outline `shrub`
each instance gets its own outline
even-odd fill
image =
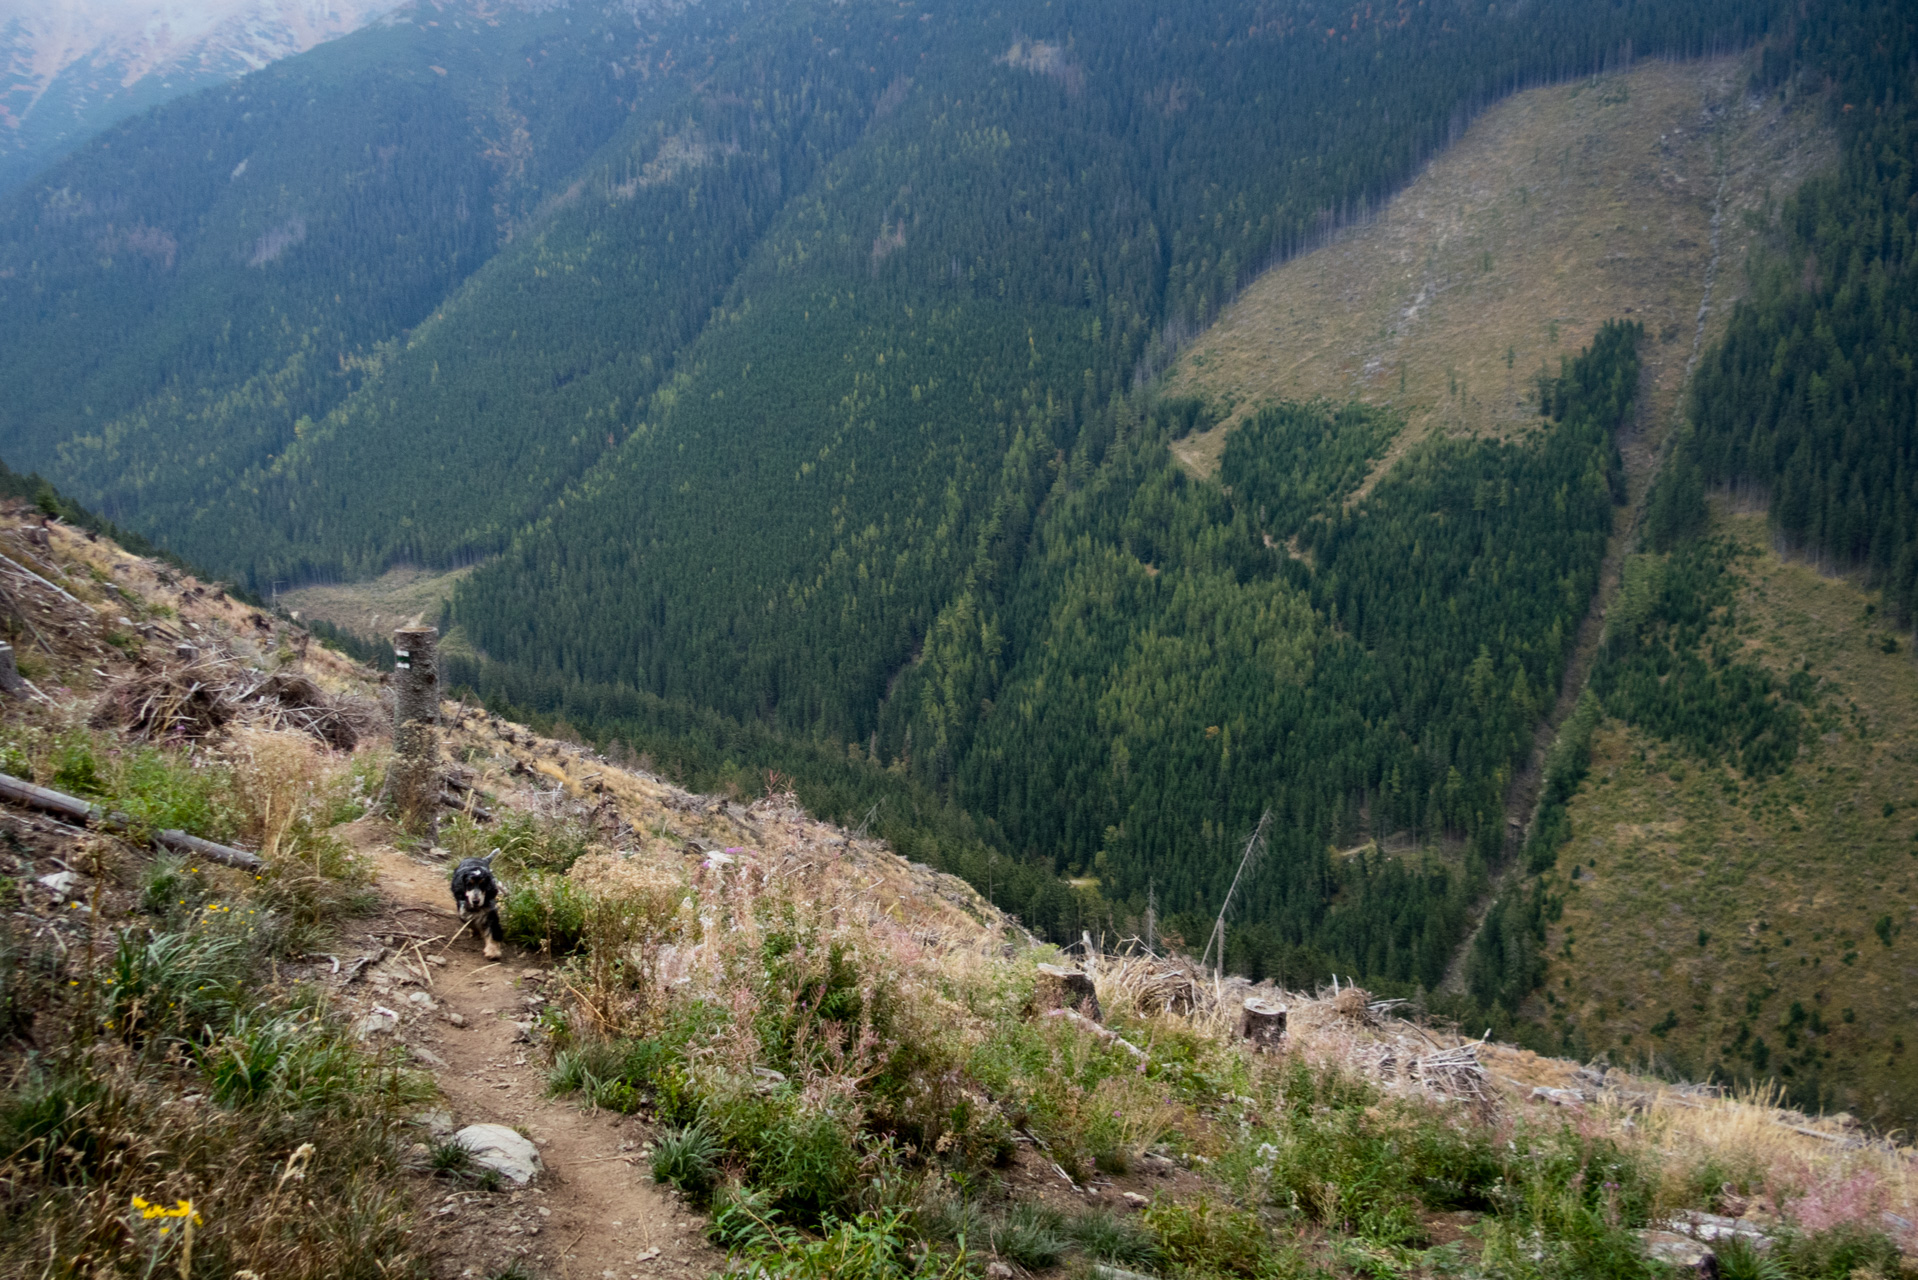
[[[1486,1259],[1522,1276],[1599,1278],[1643,1276],[1644,1267],[1640,1244],[1633,1231],[1648,1221],[1655,1183],[1638,1161],[1606,1138],[1583,1138],[1567,1126],[1548,1132],[1518,1132],[1508,1153],[1500,1213],[1486,1228]]]
[[[818,1240],[798,1239],[755,1252],[740,1274],[753,1280],[901,1280],[913,1274],[926,1280],[959,1280],[969,1274],[969,1261],[963,1252],[914,1269],[901,1213],[891,1211],[874,1214],[860,1214],[850,1220],[834,1220]]]
[[[169,1037],[144,1036],[144,1044],[199,1045],[183,1054],[99,1052],[82,1037],[50,1053],[33,1054],[0,1098],[0,1150],[5,1150],[5,1214],[0,1214],[0,1275],[42,1275],[50,1256],[125,1256],[130,1228],[141,1256],[164,1238],[126,1209],[136,1195],[162,1205],[189,1198],[197,1215],[195,1265],[209,1275],[228,1275],[247,1267],[296,1280],[363,1280],[409,1272],[413,1266],[405,1230],[412,1203],[393,1142],[401,1109],[419,1098],[417,1084],[353,1050],[341,1032],[304,1009],[227,982],[203,994],[191,979],[233,977],[227,950],[178,935],[121,938],[98,981],[110,1005],[122,998],[104,980],[114,972],[135,974],[143,993],[133,1001],[158,1000],[152,1021],[121,1006],[126,1025],[173,1024]],[[194,1030],[186,1020],[196,1015],[208,1019]],[[169,956],[185,971],[170,973]]]
[[[452,1177],[461,1177],[473,1168],[472,1153],[468,1148],[456,1140],[435,1141],[431,1146],[427,1165],[434,1174]]]
[[[483,857],[497,850],[496,870],[503,875],[531,871],[563,875],[592,848],[591,829],[577,818],[542,816],[521,810],[502,810],[490,824],[482,825],[463,813],[441,823],[439,841],[455,859]]]
[[[126,749],[110,759],[108,792],[113,806],[129,815],[136,833],[143,834],[166,829],[179,829],[224,843],[234,840],[239,823],[233,778],[227,769],[215,763],[197,763],[173,750],[150,746]]]
[[[302,1012],[276,1013],[249,1011],[237,1015],[223,1033],[200,1051],[199,1060],[215,1100],[231,1106],[269,1104],[287,1112],[323,1111],[362,1086],[369,1064],[339,1029]]]
[[[556,1053],[547,1081],[548,1093],[554,1096],[579,1092],[592,1107],[631,1114],[640,1108],[642,1097],[638,1086],[626,1077],[624,1057],[618,1045],[610,1042],[586,1042]]]
[[[1902,1261],[1898,1246],[1884,1233],[1858,1223],[1846,1222],[1815,1232],[1788,1236],[1778,1246],[1791,1275],[1807,1280],[1845,1280],[1860,1276],[1896,1276],[1901,1274]]]
[[[1083,1181],[1096,1168],[1121,1169],[1158,1140],[1175,1113],[1163,1099],[1163,1089],[1137,1079],[1137,1061],[1124,1051],[1062,1019],[1006,1020],[972,1053],[969,1065],[973,1074],[1006,1109],[1012,1122],[1026,1126],[1074,1181]]]
[[[651,1163],[655,1181],[669,1184],[696,1201],[704,1198],[713,1188],[720,1148],[710,1132],[698,1122],[662,1131],[656,1139]]]
[[[148,914],[164,918],[175,916],[177,909],[183,916],[188,909],[197,910],[203,899],[203,879],[189,872],[185,860],[172,856],[159,856],[149,863],[142,873],[141,909]]]
[[[719,1187],[713,1197],[707,1235],[711,1241],[733,1253],[774,1250],[788,1247],[798,1242],[798,1233],[779,1223],[780,1213],[767,1192],[736,1182],[728,1182]]]
[[[85,797],[106,797],[109,791],[100,762],[90,738],[76,731],[63,736],[54,746],[49,762],[51,787]]]
[[[191,1036],[209,1026],[225,1024],[229,1013],[242,998],[251,967],[246,916],[236,925],[223,910],[203,910],[188,928],[178,931],[146,932],[134,929],[120,930],[101,990],[105,1028],[128,1043],[143,1043],[158,1038]]]
[[[1094,1211],[1065,1221],[1064,1230],[1067,1237],[1093,1261],[1110,1263],[1128,1269],[1149,1271],[1163,1265],[1164,1256],[1154,1236],[1134,1219],[1103,1211]]]
[[[991,1223],[988,1235],[993,1252],[1030,1271],[1046,1270],[1059,1264],[1069,1246],[1062,1215],[1037,1203],[1023,1202],[1016,1205],[1004,1216]]]
[[[498,905],[502,927],[509,941],[554,956],[570,955],[579,948],[585,931],[585,898],[579,889],[563,876],[535,873],[526,875],[510,887]]]
[[[663,1016],[666,988],[661,966],[664,948],[680,934],[680,907],[687,893],[681,882],[644,860],[608,855],[596,855],[578,860],[565,881],[578,896],[580,957],[573,967],[601,1033],[650,1032]]]
[[[855,1136],[843,1119],[830,1113],[802,1105],[791,1094],[767,1099],[764,1107],[738,1104],[718,1108],[727,1114],[722,1127],[729,1147],[743,1157],[749,1179],[771,1195],[775,1204],[803,1224],[814,1223],[848,1203],[859,1181],[860,1159]]]

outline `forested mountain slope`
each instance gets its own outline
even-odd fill
[[[271,459],[379,366],[378,345],[424,318],[536,208],[543,194],[626,119],[647,82],[573,36],[565,14],[457,20],[373,28],[210,93],[190,97],[116,129],[0,206],[0,341],[11,356],[0,373],[0,447],[21,463],[49,471],[96,505],[194,546],[180,514],[240,493],[233,482]]]
[[[473,677],[497,696],[644,729],[712,716],[845,761],[848,745],[977,818],[988,848],[1082,872],[1108,861],[1122,903],[1165,889],[1171,910],[1203,911],[1221,893],[1237,834],[1270,802],[1277,750],[1211,709],[1245,673],[1147,712],[1126,705],[1162,671],[1269,630],[1264,698],[1291,699],[1290,665],[1324,666],[1287,750],[1315,752],[1343,716],[1372,722],[1279,804],[1289,870],[1262,883],[1255,908],[1310,916],[1333,887],[1322,847],[1361,828],[1497,846],[1496,794],[1552,685],[1610,520],[1610,430],[1628,403],[1633,341],[1593,355],[1591,384],[1525,446],[1436,446],[1348,521],[1319,519],[1350,486],[1330,476],[1255,508],[1177,486],[1162,446],[1170,420],[1122,399],[1254,272],[1388,193],[1482,105],[1518,84],[1588,71],[1631,51],[1697,52],[1762,32],[1765,12],[1726,3],[1512,11],[1417,6],[1392,13],[1241,1],[1203,10],[1135,2],[1117,7],[715,6],[642,23],[580,7],[488,26],[458,21],[373,31],[121,130],[9,205],[11,394],[0,444],[120,517],[256,583],[504,553],[461,584],[455,616],[483,659]],[[1439,867],[1431,885],[1385,893],[1394,935],[1291,930],[1283,945],[1409,981],[1429,973],[1455,927],[1419,904],[1458,896],[1471,868]],[[1045,639],[1108,589],[1114,571],[1144,577],[1178,613],[1133,639],[1116,626],[1077,653]],[[1512,573],[1534,597],[1499,635],[1485,607],[1421,632],[1420,590],[1447,581],[1489,592]],[[1427,585],[1379,577],[1423,520],[1443,522]],[[1508,567],[1489,545],[1544,525],[1556,544]],[[1397,428],[1362,414],[1343,448],[1373,459]],[[1482,658],[1471,710],[1433,682]],[[1320,427],[1287,418],[1261,447],[1298,452]],[[222,145],[182,167],[182,138],[211,131]],[[1266,544],[1311,541],[1312,573]],[[1056,884],[1031,909],[1045,927],[1063,911]],[[1183,629],[1193,654],[1155,650],[1153,636]],[[135,250],[97,256],[109,227]]]
[[[84,4],[29,3],[15,0],[0,10],[0,191],[10,190],[95,133],[139,111],[195,89],[235,78],[355,29],[400,6],[396,0],[91,0]]]
[[[1561,10],[1520,16],[1414,9],[1390,18],[1240,2],[1214,12],[1002,10],[786,5],[751,11],[718,5],[642,21],[585,6],[484,24],[458,19],[368,31],[127,127],[14,198],[5,209],[9,342],[29,356],[11,367],[0,445],[118,517],[170,527],[198,517],[223,538],[194,552],[263,580],[281,573],[371,571],[403,557],[456,558],[487,549],[501,534],[467,514],[527,471],[528,500],[594,459],[584,441],[624,440],[665,415],[647,404],[662,363],[697,366],[683,320],[645,324],[618,344],[632,370],[599,376],[590,402],[523,405],[477,437],[513,432],[520,444],[475,461],[484,490],[438,470],[457,429],[446,410],[477,411],[484,375],[440,367],[455,400],[415,404],[437,358],[421,336],[391,352],[377,345],[449,302],[448,350],[472,342],[508,358],[523,341],[501,316],[541,293],[538,365],[563,390],[606,361],[590,339],[632,302],[615,263],[666,289],[665,309],[699,317],[719,285],[750,305],[777,279],[797,298],[857,285],[858,303],[891,324],[895,307],[998,302],[1070,308],[1075,329],[1098,323],[1098,360],[1053,351],[1072,398],[1103,404],[1157,338],[1205,319],[1262,261],[1392,187],[1449,135],[1453,120],[1518,82],[1594,67],[1624,47],[1690,49],[1747,35],[1765,19],[1730,4]],[[399,474],[440,509],[392,513],[385,493],[331,492],[324,480],[375,436],[400,432],[417,445]],[[718,216],[693,218],[712,246],[672,251],[664,276],[617,246],[655,230],[669,185]],[[528,247],[500,284],[448,297],[539,199],[552,196],[547,254]],[[293,514],[297,550],[224,537],[237,518],[276,534]],[[418,155],[393,152],[402,118],[408,130],[441,129]],[[393,383],[380,393],[326,416],[369,373]],[[181,166],[183,141],[210,132],[223,144]],[[756,274],[734,284],[730,267],[751,247]],[[153,158],[147,171],[124,171],[129,146]],[[579,167],[624,122],[625,142]],[[399,258],[431,283],[389,279]]]
[[[1472,27],[1470,72],[1431,54],[1452,37],[1419,14],[1351,40],[1294,30],[1238,35],[1246,13],[1160,12],[1142,5],[1078,24],[1071,9],[1033,16],[1025,29],[1051,33],[1046,47],[984,44],[1008,15],[988,19],[949,72],[928,65],[898,109],[773,228],[718,320],[680,362],[680,374],[618,454],[586,478],[561,509],[463,587],[458,612],[483,650],[524,675],[610,681],[841,739],[869,739],[887,682],[959,587],[978,541],[1004,540],[999,573],[1015,564],[1025,524],[1082,437],[1091,462],[1113,430],[1109,405],[1165,326],[1202,318],[1234,288],[1245,266],[1315,231],[1322,211],[1372,195],[1398,178],[1504,57],[1530,57],[1511,26]],[[1331,103],[1351,96],[1368,109],[1332,111]],[[1155,32],[1147,58],[1132,33]]]
[[[1274,3],[739,3],[644,14],[580,5],[477,22],[463,8],[373,31],[124,127],[0,209],[1,446],[126,522],[253,586],[470,565],[451,606],[453,675],[489,698],[646,752],[708,787],[779,768],[818,811],[877,824],[905,852],[962,872],[1040,932],[1209,929],[1251,829],[1271,811],[1269,849],[1237,906],[1229,964],[1298,981],[1353,971],[1408,995],[1438,982],[1508,850],[1507,790],[1556,698],[1631,491],[1618,432],[1673,399],[1690,354],[1735,380],[1784,321],[1731,321],[1724,351],[1695,322],[1717,230],[1720,285],[1742,236],[1825,235],[1842,212],[1764,220],[1816,157],[1824,76],[1847,57],[1831,17],[1780,25],[1764,4],[1373,5]],[[1225,337],[1203,338],[1169,395],[1156,376],[1258,274],[1378,208],[1491,102],[1533,83],[1553,104],[1528,160],[1517,129],[1452,215],[1434,202],[1396,242],[1426,301],[1383,287],[1322,343],[1319,382],[1207,382]],[[1652,509],[1662,546],[1694,527],[1705,477],[1729,478],[1736,422],[1704,401]],[[1476,966],[1473,998],[1511,1011],[1535,985],[1544,907],[1501,915],[1486,938],[1530,937]],[[1897,297],[1905,277],[1862,256],[1808,272],[1860,333],[1877,324],[1859,297]],[[1900,140],[1860,145],[1856,109],[1840,127],[1890,229]],[[1274,275],[1332,280],[1367,230]],[[1173,452],[1232,412],[1237,422],[1191,470]],[[1589,78],[1649,54],[1714,59]],[[1799,260],[1753,306],[1792,307]],[[1869,385],[1899,386],[1892,337]],[[1544,154],[1553,128],[1577,154]]]
[[[191,98],[117,130],[5,205],[5,339],[14,352],[0,441],[21,461],[50,470],[103,507],[165,527],[178,545],[230,556],[236,515],[259,520],[257,476],[384,362],[382,344],[427,317],[466,276],[547,214],[577,167],[621,127],[640,128],[688,96],[684,78],[659,72],[714,38],[696,14],[661,19],[656,29],[618,9],[568,11],[477,18],[458,9],[361,33],[219,92]],[[192,519],[217,504],[212,546],[196,546]]]
[[[1888,1120],[1909,1114],[1918,1083],[1903,1037],[1910,1024],[1911,926],[1918,922],[1911,784],[1918,753],[1918,676],[1904,632],[1867,591],[1779,558],[1764,536],[1762,517],[1721,508],[1710,537],[1670,556],[1638,558],[1611,626],[1616,655],[1598,685],[1607,714],[1592,733],[1588,779],[1569,806],[1568,841],[1540,888],[1549,905],[1540,989],[1522,1008],[1557,1048],[1651,1063],[1694,1077],[1777,1078],[1798,1102]]]
[[[1561,736],[1526,860],[1538,878],[1495,908],[1473,956],[1476,995],[1521,1015],[1546,1042],[1736,1079],[1776,1079],[1806,1105],[1842,1106],[1890,1123],[1909,1121],[1915,1088],[1903,1040],[1912,967],[1902,948],[1911,913],[1912,712],[1910,466],[1918,408],[1911,377],[1915,22],[1902,8],[1862,5],[1837,8],[1763,63],[1760,85],[1781,95],[1829,82],[1841,161],[1753,221],[1761,236],[1750,293],[1702,359],[1607,632],[1587,699]]]

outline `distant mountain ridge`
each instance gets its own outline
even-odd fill
[[[187,91],[243,75],[357,29],[401,7],[407,0],[94,0],[47,5],[11,0],[0,11],[0,191],[18,184],[62,152],[119,119]]]

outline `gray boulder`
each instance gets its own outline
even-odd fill
[[[454,1135],[454,1142],[466,1149],[475,1165],[498,1172],[501,1176],[519,1185],[525,1185],[542,1171],[540,1156],[534,1144],[509,1127],[495,1124],[476,1124],[460,1130]]]

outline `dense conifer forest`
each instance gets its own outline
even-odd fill
[[[0,449],[115,520],[253,586],[479,562],[451,606],[456,680],[698,781],[755,789],[776,768],[822,813],[869,822],[910,855],[960,871],[1042,933],[1137,929],[1151,903],[1172,933],[1203,937],[1252,827],[1271,810],[1272,846],[1235,914],[1230,963],[1299,980],[1336,970],[1407,989],[1437,984],[1509,844],[1505,795],[1555,697],[1624,492],[1613,434],[1633,408],[1638,328],[1618,322],[1540,386],[1537,426],[1510,439],[1431,438],[1372,478],[1401,428],[1388,412],[1334,404],[1268,406],[1232,432],[1217,482],[1192,479],[1167,449],[1215,411],[1154,392],[1168,357],[1261,269],[1375,207],[1501,93],[1639,58],[1764,45],[1754,93],[1844,85],[1845,167],[1777,210],[1773,256],[1723,346],[1705,353],[1684,443],[1650,505],[1653,543],[1687,547],[1707,483],[1765,484],[1781,530],[1910,594],[1918,580],[1902,452],[1909,443],[1909,19],[1881,5],[1805,17],[1731,0],[1541,6],[1083,3],[791,3],[647,13],[583,4],[481,20],[457,7],[381,26],[123,125],[0,204]],[[1792,751],[1793,696],[1690,647],[1715,561],[1695,547],[1628,583],[1637,627],[1616,627],[1586,706],[1643,718],[1758,769]],[[1475,954],[1474,998],[1508,1007],[1527,986],[1536,908],[1499,907]],[[1576,743],[1553,757],[1535,848],[1578,779]]]
[[[1845,6],[1811,28],[1797,47],[1766,62],[1767,75],[1782,89],[1829,77],[1837,83],[1836,106],[1845,149],[1837,172],[1807,185],[1774,213],[1771,250],[1726,339],[1700,367],[1690,413],[1697,428],[1684,458],[1711,483],[1759,486],[1769,497],[1773,524],[1789,543],[1842,569],[1863,568],[1904,623],[1918,617],[1918,373],[1912,361],[1918,330],[1918,78],[1914,20],[1909,8],[1893,5]],[[1688,529],[1685,503],[1675,503],[1671,520]]]

